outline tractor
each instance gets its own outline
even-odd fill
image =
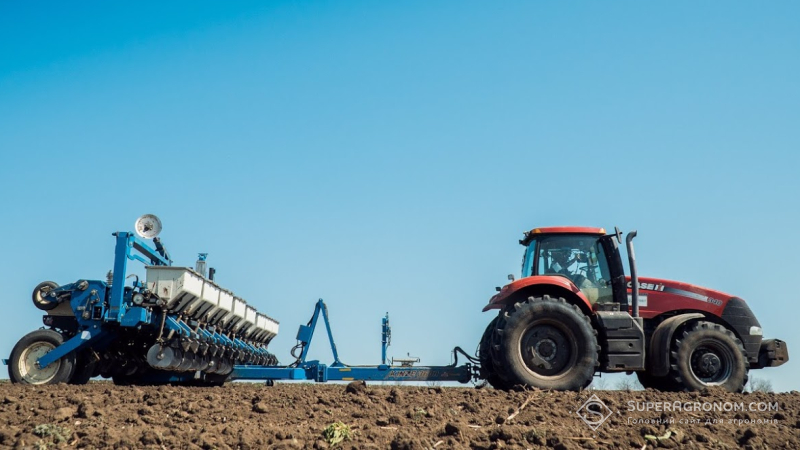
[[[686,283],[654,278],[638,277],[633,244],[636,231],[629,232],[625,239],[631,276],[625,276],[620,250],[623,238],[618,228],[608,235],[603,228],[577,227],[545,227],[526,232],[519,242],[524,248],[521,279],[509,274],[510,282],[498,290],[482,311],[498,310],[498,314],[488,325],[479,344],[480,375],[496,388],[507,389],[526,386],[554,390],[579,390],[587,387],[597,373],[624,372],[635,373],[643,387],[666,391],[690,391],[719,386],[731,392],[743,392],[749,370],[782,365],[789,360],[785,341],[763,338],[761,325],[743,299],[722,292]]]

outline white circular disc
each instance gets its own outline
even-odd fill
[[[138,218],[135,223],[135,232],[141,237],[147,239],[151,239],[157,236],[162,229],[162,225],[160,219],[156,216],[152,214],[145,214]]]

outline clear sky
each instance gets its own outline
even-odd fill
[[[352,365],[380,362],[380,317],[389,311],[394,329],[392,356],[418,355],[426,364],[447,364],[454,345],[473,351],[491,315],[480,311],[508,273],[519,273],[521,231],[537,226],[567,224],[639,229],[637,253],[641,274],[701,284],[745,298],[763,325],[765,336],[786,339],[792,352],[800,351],[798,316],[800,153],[800,5],[796,2],[467,2],[222,2],[0,2],[0,236],[0,281],[5,322],[0,329],[0,353],[6,358],[18,338],[41,325],[41,312],[32,306],[29,292],[40,281],[72,282],[80,278],[102,279],[113,262],[113,230],[129,230],[140,213],[156,213],[166,226],[162,236],[178,265],[193,265],[197,252],[208,252],[219,282],[282,323],[281,333],[270,347],[286,363],[299,324],[307,322],[317,297],[328,301],[341,358]],[[777,390],[799,389],[796,358],[782,367],[751,373],[770,380]],[[324,340],[319,340],[311,356],[330,361]]]

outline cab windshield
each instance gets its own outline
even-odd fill
[[[537,237],[527,246],[523,260],[522,277],[537,275],[551,275],[564,276],[574,283],[584,294],[591,303],[612,301],[613,295],[610,280],[610,273],[605,253],[597,235],[569,234],[561,234]]]

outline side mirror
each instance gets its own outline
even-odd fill
[[[513,274],[509,274],[507,277],[508,280],[512,282],[515,281],[515,278]]]
[[[622,245],[622,234],[621,230],[617,227],[615,225],[615,235],[619,245]]]

